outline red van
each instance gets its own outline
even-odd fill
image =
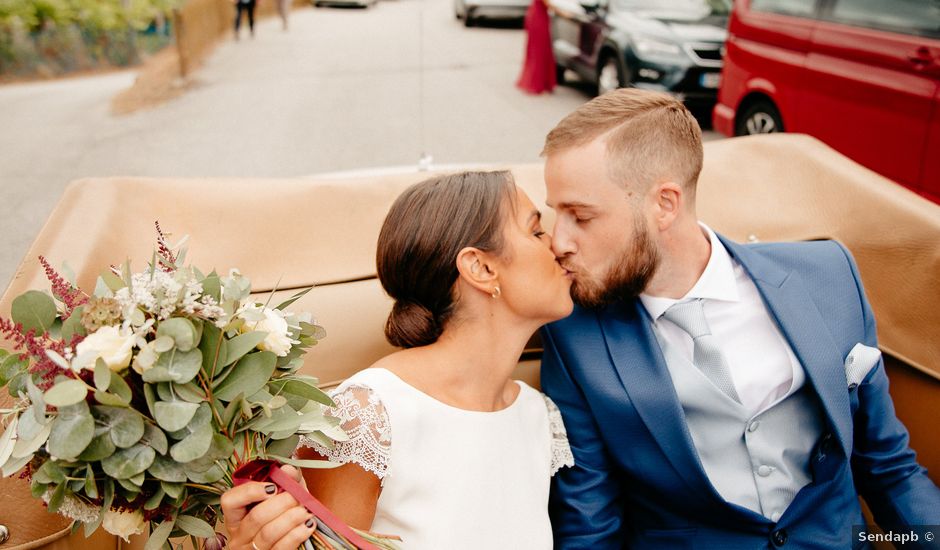
[[[815,136],[856,161],[940,203],[940,0],[736,0],[730,21],[720,92],[713,114],[714,129],[729,136],[784,131],[805,133]]]

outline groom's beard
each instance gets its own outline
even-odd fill
[[[612,303],[637,297],[647,286],[658,266],[660,259],[658,250],[655,246],[645,225],[639,222],[635,225],[635,237],[632,244],[627,244],[624,250],[616,254],[618,259],[602,277],[594,277],[575,270],[575,279],[571,288],[571,296],[579,306],[587,308],[600,308]]]

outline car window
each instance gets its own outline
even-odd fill
[[[844,23],[902,33],[929,36],[940,36],[940,0],[834,0],[831,12],[831,19]]]
[[[817,0],[752,0],[750,4],[750,10],[755,11],[766,12],[803,17],[815,17]]]
[[[635,12],[643,12],[659,14],[670,14],[690,18],[702,18],[712,15],[730,15],[733,0],[614,0],[614,5],[620,10]]]

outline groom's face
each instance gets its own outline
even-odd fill
[[[598,307],[614,301],[634,297],[644,290],[655,271],[659,261],[658,248],[650,231],[644,208],[648,199],[637,190],[611,180],[606,157],[606,143],[600,138],[586,145],[553,153],[546,159],[545,174],[548,206],[556,211],[556,221],[553,230],[552,248],[562,266],[573,274],[572,295],[575,302],[585,307]]]

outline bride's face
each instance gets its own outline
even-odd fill
[[[498,277],[501,290],[501,298],[520,317],[537,320],[543,323],[560,319],[570,314],[573,308],[570,289],[573,280],[569,272],[559,265],[551,248],[551,235],[543,230],[540,219],[541,215],[530,199],[521,189],[517,188],[515,208],[506,209],[510,218],[504,226],[505,259],[501,261]]]

